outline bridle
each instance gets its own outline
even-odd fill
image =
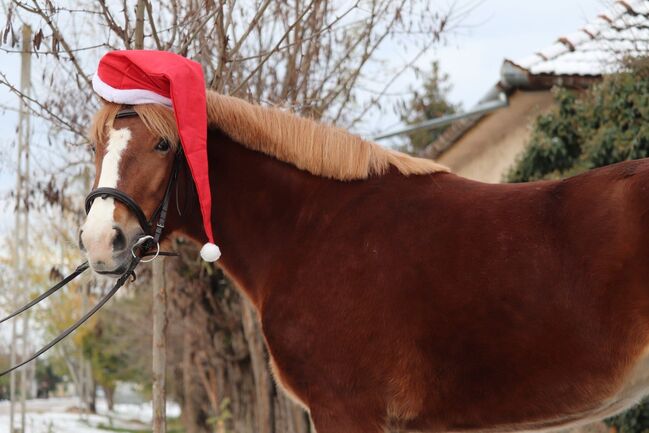
[[[88,214],[95,199],[112,197],[122,203],[135,215],[144,234],[137,240],[131,248],[132,258],[123,274],[119,277],[112,289],[102,297],[96,305],[73,324],[31,356],[14,366],[0,373],[0,378],[37,358],[66,337],[84,323],[102,307],[125,284],[129,277],[135,278],[135,269],[139,263],[151,261],[160,255],[176,255],[175,253],[161,252],[158,244],[165,225],[172,188],[177,178],[182,159],[182,153],[180,145],[174,159],[172,171],[168,180],[163,199],[149,219],[135,200],[125,193],[115,188],[101,187],[90,192],[85,198],[85,209]],[[36,298],[18,309],[0,321],[2,323],[18,315],[32,307],[56,292],[87,270],[89,266],[88,262],[84,262],[58,283]],[[121,118],[139,116],[133,109],[125,109],[118,112],[115,118]],[[157,250],[153,253],[149,253],[150,249],[155,246]],[[150,259],[142,260],[146,256],[154,256]]]
[[[166,220],[168,207],[169,202],[173,185],[177,178],[179,168],[182,158],[182,149],[180,146],[175,156],[172,171],[168,181],[163,199],[149,219],[135,200],[119,189],[108,187],[103,187],[97,188],[89,193],[86,197],[85,202],[85,209],[88,214],[93,203],[97,197],[103,198],[112,197],[123,204],[135,215],[144,234],[132,247],[132,255],[135,257],[136,253],[133,249],[138,248],[145,252],[155,245],[157,249],[157,253],[150,260],[141,260],[144,262],[152,261],[157,257],[160,251],[159,246],[159,240]],[[137,112],[131,109],[126,109],[118,112],[115,119],[138,116]]]

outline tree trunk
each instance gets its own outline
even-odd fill
[[[140,50],[144,48],[144,20],[145,0],[138,0],[136,7],[136,22],[134,38],[135,49]]]
[[[10,411],[9,420],[9,433],[13,433],[15,426],[15,412],[16,390],[16,371],[10,372],[10,392],[9,413]],[[17,329],[16,320],[12,320],[12,324],[10,350],[10,365],[12,366],[16,364],[17,360]]]
[[[256,311],[248,302],[216,268],[208,277],[191,278],[187,275],[201,275],[199,270],[183,268],[182,260],[170,262],[171,269],[168,275],[175,280],[171,284],[174,288],[170,295],[173,314],[180,315],[184,324],[183,345],[183,375],[182,400],[186,412],[183,416],[183,422],[188,431],[193,433],[192,419],[197,423],[197,432],[276,433],[308,433],[310,423],[307,413],[276,388],[268,363],[268,356]],[[195,396],[196,407],[192,410],[186,401]],[[195,257],[196,253],[192,251],[182,256]],[[195,264],[185,261],[187,267]],[[183,249],[177,244],[175,249]]]
[[[75,387],[76,395],[83,399],[83,390],[81,381],[83,380],[80,376],[80,368],[74,363],[72,358],[66,349],[66,343],[65,341],[57,346],[60,352],[60,357],[64,360],[67,370],[67,371],[72,379],[74,387]]]
[[[107,406],[108,410],[112,412],[114,409],[114,401],[115,389],[115,385],[111,385],[109,386],[103,386],[103,388],[106,399]]]
[[[91,368],[88,363],[88,390],[89,394],[88,399],[88,409],[89,413],[93,414],[97,413],[96,403],[97,389],[97,385],[91,375]]]
[[[274,433],[274,407],[273,403],[274,383],[268,368],[268,363],[265,349],[256,313],[246,298],[242,298],[242,319],[244,334],[248,343],[252,371],[255,383],[256,424],[258,433]]]
[[[167,303],[166,285],[164,269],[164,257],[160,257],[153,261],[153,275],[152,279],[153,291],[153,357],[152,366],[153,384],[152,388],[153,406],[153,433],[166,433],[166,384],[165,380],[166,362]]]
[[[185,318],[183,329],[183,355],[181,363],[182,381],[182,411],[181,416],[186,433],[199,433],[199,427],[198,422],[199,420],[199,414],[195,399],[197,393],[193,371],[191,353],[191,334],[187,325],[188,320]]]

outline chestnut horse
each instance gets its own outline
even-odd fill
[[[634,405],[649,388],[649,160],[625,162],[564,180],[519,184],[485,184],[458,177],[433,162],[387,150],[345,132],[277,110],[208,92],[208,148],[215,237],[223,252],[220,266],[254,305],[262,325],[276,382],[309,412],[318,433],[376,433],[386,430],[447,432],[536,430],[575,425],[609,416]],[[117,187],[134,198],[149,217],[162,199],[178,143],[172,112],[158,105],[135,106],[136,116],[115,119],[120,106],[105,104],[96,116],[91,136],[96,145],[96,185]],[[131,244],[141,235],[139,223],[129,210],[109,197],[95,200],[81,235],[91,267],[103,273],[117,272],[129,257]],[[180,172],[177,199],[170,207],[167,232],[205,242],[197,201],[185,168]]]

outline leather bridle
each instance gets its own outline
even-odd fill
[[[98,197],[104,198],[111,197],[121,202],[136,216],[144,234],[135,242],[131,249],[132,258],[124,272],[118,279],[110,291],[103,296],[97,304],[73,324],[64,330],[55,338],[29,357],[5,370],[0,372],[1,377],[32,361],[47,351],[66,337],[84,323],[93,315],[125,284],[129,277],[135,278],[134,270],[140,262],[151,261],[159,255],[177,255],[173,253],[160,252],[159,241],[165,225],[172,188],[176,180],[182,159],[182,152],[179,147],[174,160],[172,171],[168,180],[163,199],[148,220],[140,206],[127,194],[115,188],[100,187],[90,192],[85,199],[86,214],[90,211],[93,201]],[[0,320],[0,324],[16,316],[32,307],[56,292],[80,275],[89,268],[88,262],[84,262],[61,281],[31,301],[4,318]],[[115,118],[133,117],[138,115],[133,109],[119,111]],[[150,248],[156,247],[155,253],[149,253]],[[153,259],[147,260],[142,258],[153,255]]]

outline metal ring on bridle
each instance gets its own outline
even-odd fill
[[[155,241],[154,237],[150,235],[145,235],[136,241],[132,247],[131,252],[134,258],[138,257],[134,250],[146,242],[152,240],[156,242],[156,252],[154,256],[149,259],[145,260],[141,258],[140,261],[144,263],[150,262],[156,259],[159,255],[160,251],[160,247],[159,242]]]

